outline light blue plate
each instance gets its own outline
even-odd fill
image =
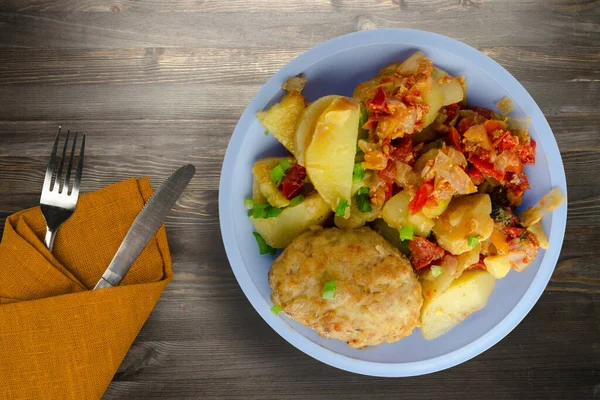
[[[279,100],[283,93],[279,86],[289,77],[304,72],[309,79],[304,92],[308,102],[327,94],[351,95],[357,84],[377,74],[380,68],[393,61],[401,60],[417,50],[422,50],[438,66],[452,74],[465,76],[468,83],[468,99],[470,104],[491,108],[504,96],[508,96],[516,106],[512,116],[531,117],[530,135],[538,142],[536,166],[525,168],[532,188],[525,194],[523,207],[531,206],[553,187],[559,187],[566,195],[566,181],[561,157],[551,129],[538,106],[518,81],[496,62],[467,45],[444,36],[422,31],[403,29],[381,29],[353,33],[323,43],[292,60],[271,78],[261,89],[245,110],[236,127],[226,152],[220,181],[219,206],[221,230],[227,254],[234,273],[242,289],[254,307],[266,322],[286,340],[305,353],[323,362],[341,369],[367,375],[393,377],[421,375],[449,368],[476,356],[501,340],[527,315],[545,289],[557,262],[564,236],[567,207],[563,205],[542,221],[550,242],[549,251],[541,251],[534,263],[523,274],[512,270],[506,278],[498,281],[486,307],[468,318],[448,333],[432,341],[425,341],[417,328],[411,336],[393,344],[386,344],[362,350],[352,349],[343,342],[321,338],[313,331],[283,316],[275,316],[270,312],[271,302],[267,275],[273,259],[270,255],[260,256],[252,233],[253,229],[243,204],[244,197],[251,197],[252,187],[251,167],[256,160],[266,156],[286,154],[283,147],[271,135],[267,136],[254,114]]]

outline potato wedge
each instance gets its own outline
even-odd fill
[[[423,297],[426,301],[430,301],[444,293],[456,278],[452,274],[444,273],[436,277],[431,277],[431,271],[429,270],[419,276],[419,280],[421,284]]]
[[[410,200],[409,192],[402,190],[387,201],[384,206],[382,216],[386,223],[392,228],[399,229],[406,225],[413,226],[417,235],[422,236],[427,236],[434,225],[434,221],[428,217],[421,211],[415,214],[411,215],[408,210],[408,204]]]
[[[305,108],[305,99],[303,95],[297,92],[291,92],[285,94],[280,102],[272,106],[269,110],[258,112],[257,117],[263,126],[271,132],[279,142],[285,146],[292,154],[295,154],[295,137],[296,127],[301,115]]]
[[[484,259],[484,263],[488,272],[497,279],[503,278],[507,275],[511,268],[510,261],[508,255],[495,255],[493,256],[489,256]]]
[[[285,207],[289,205],[290,201],[284,197],[273,181],[270,174],[272,169],[279,164],[280,161],[286,159],[291,163],[294,160],[290,157],[272,157],[256,161],[253,167],[252,171],[261,193],[269,204],[274,207]],[[256,203],[264,203],[264,201],[256,201],[261,197],[255,192],[253,196]]]
[[[249,217],[258,232],[270,246],[277,248],[284,248],[297,236],[313,225],[321,224],[332,214],[329,206],[318,193],[314,191],[306,197],[302,203],[293,207],[287,207],[278,216],[264,219]]]
[[[524,226],[530,227],[537,223],[546,215],[563,204],[567,199],[559,188],[553,188],[550,192],[543,196],[538,203],[522,212],[519,218]]]
[[[492,233],[494,226],[494,222],[490,216],[491,210],[491,201],[488,194],[476,194],[453,199],[444,213],[437,219],[433,228],[438,243],[441,247],[455,255],[459,255],[471,250],[468,241],[468,236],[475,236],[481,241],[488,239]]]
[[[255,204],[263,204],[267,202],[266,198],[263,194],[260,188],[260,182],[257,176],[253,173],[253,200]]]
[[[359,104],[350,98],[344,97],[337,97],[326,109],[317,120],[312,140],[305,152],[305,167],[312,184],[334,212],[339,200],[344,200],[351,204],[352,181],[358,131],[358,125],[360,110]],[[350,211],[348,207],[345,215],[349,216]]]
[[[372,211],[364,213],[359,210],[355,201],[353,201],[350,206],[350,214],[349,218],[339,217],[341,216],[335,216],[334,221],[335,225],[340,228],[345,229],[349,229],[358,228],[364,226],[368,222],[374,221],[376,219],[381,215],[382,209],[381,207],[377,208],[372,205]]]
[[[431,300],[425,298],[423,306],[421,310],[421,324],[420,329],[423,336],[426,340],[432,340],[447,332],[454,327],[472,313],[481,309],[486,305],[489,297],[493,290],[495,284],[495,280],[493,276],[487,272],[482,270],[467,270],[460,277],[452,282],[447,289],[440,294],[433,296]]]
[[[331,104],[334,100],[341,96],[335,95],[329,95],[317,99],[306,108],[301,115],[295,131],[295,154],[299,164],[304,166],[304,154],[311,141],[317,121],[321,115]]]

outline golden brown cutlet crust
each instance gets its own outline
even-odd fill
[[[296,238],[273,263],[269,275],[273,303],[280,305],[286,315],[318,332],[323,337],[338,339],[347,342],[349,346],[359,348],[397,341],[408,335],[419,325],[420,311],[422,304],[421,287],[408,259],[378,234],[367,227],[348,230],[315,227]],[[325,282],[335,280],[337,285],[335,300],[322,299],[322,289]]]

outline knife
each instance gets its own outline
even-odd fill
[[[165,219],[167,214],[172,208],[195,173],[195,166],[188,164],[178,169],[162,183],[137,216],[108,267],[94,288],[94,290],[118,285],[149,241],[154,235]]]

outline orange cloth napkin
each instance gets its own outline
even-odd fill
[[[60,226],[52,254],[44,247],[45,221],[38,207],[19,212],[7,218],[0,248],[0,399],[94,399],[102,396],[134,340],[172,276],[171,261],[164,226],[160,228],[135,262],[119,287],[91,291],[109,264],[136,216],[152,193],[148,178],[130,179],[91,193],[80,196],[76,210],[70,219]]]

